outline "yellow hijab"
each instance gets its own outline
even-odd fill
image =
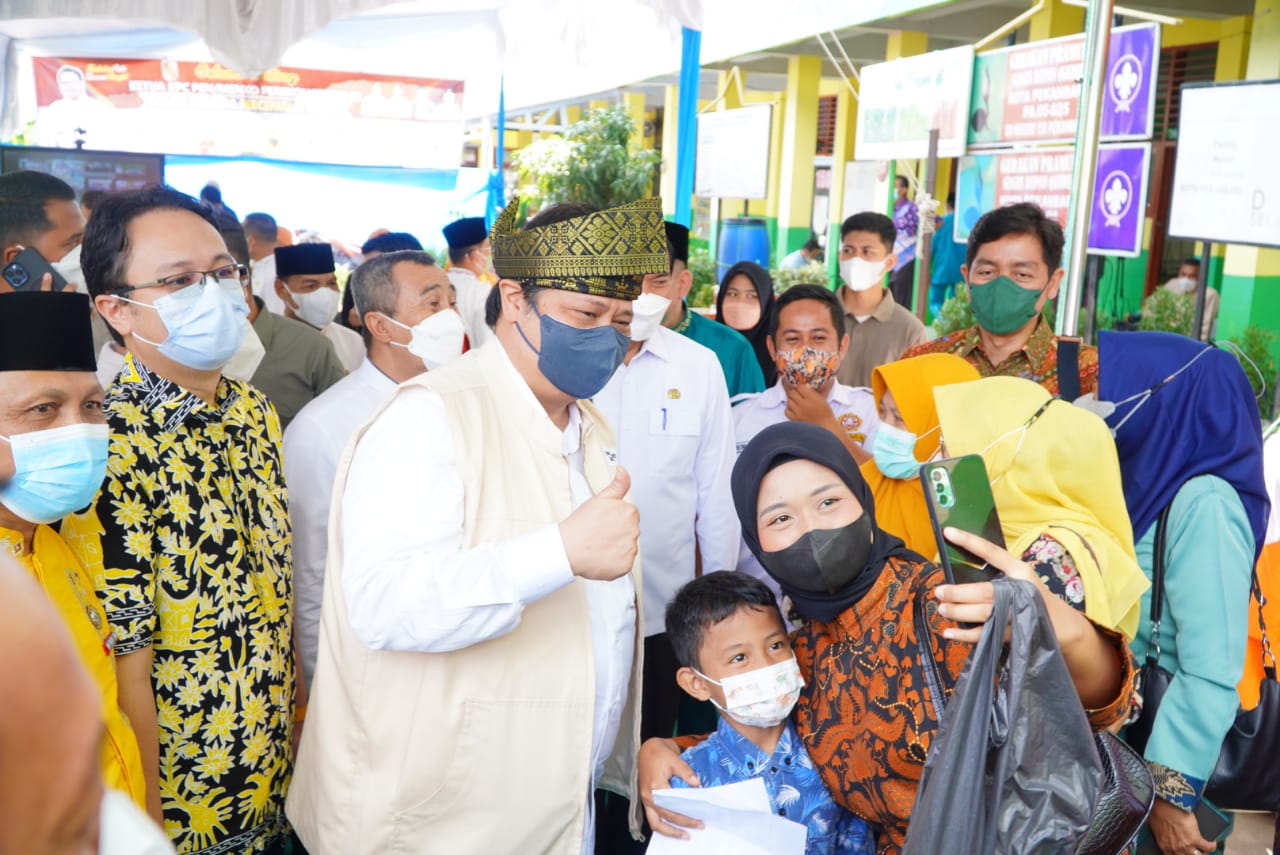
[[[962,358],[949,354],[929,354],[881,365],[872,372],[872,388],[878,409],[886,392],[890,392],[908,430],[920,437],[915,448],[915,458],[924,463],[939,449],[938,416],[933,395],[934,387],[977,380],[980,376],[977,370]],[[929,558],[935,557],[938,552],[920,482],[915,478],[903,480],[883,476],[872,459],[862,466],[861,471],[872,490],[875,502],[877,523],[881,529],[903,539],[909,549]]]
[[[1141,594],[1150,586],[1136,560],[1132,529],[1124,498],[1116,448],[1106,424],[1095,415],[1063,401],[1053,401],[1025,432],[1018,429],[1052,398],[1039,384],[1019,378],[993,377],[934,391],[948,455],[981,454],[985,460],[1009,552],[1020,556],[1044,532],[1060,541],[1072,556],[1084,587],[1086,614],[1098,625],[1116,629],[1132,639],[1139,623]]]

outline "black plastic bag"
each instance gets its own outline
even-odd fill
[[[910,822],[903,855],[933,855],[942,851],[978,855],[1073,852],[1086,834],[1103,786],[1104,772],[1090,727],[1061,653],[1045,607],[1032,583],[1003,578],[996,580],[993,613],[948,702],[925,765]],[[1005,627],[1012,627],[1007,655],[1003,659]]]

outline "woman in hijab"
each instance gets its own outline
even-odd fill
[[[1137,631],[1142,594],[1150,586],[1136,559],[1115,446],[1105,422],[1094,414],[1053,397],[1038,383],[1014,377],[994,377],[938,389],[933,393],[949,456],[979,454],[984,458],[1008,550],[1034,566],[1049,591],[1084,613],[1097,625],[1112,630],[1115,643],[1123,652]]]
[[[742,451],[732,474],[732,489],[746,544],[786,594],[802,621],[792,641],[805,684],[792,716],[822,778],[836,801],[877,827],[878,853],[891,855],[900,851],[926,756],[938,723],[923,664],[926,654],[936,661],[944,693],[951,692],[981,627],[962,628],[956,622],[980,624],[991,616],[992,584],[944,585],[942,571],[876,525],[874,497],[843,444],[830,432],[806,423],[790,422],[767,427]],[[1098,706],[1121,691],[1121,664],[1084,616],[1065,605],[1048,608],[1065,657],[1085,707]],[[655,807],[650,792],[675,776],[697,786],[672,740],[648,740],[640,755],[640,783],[650,823],[660,833],[680,835],[668,822],[688,826],[692,822]],[[973,535],[953,532],[952,539],[1015,578],[1033,581],[1033,571],[1012,556]],[[1116,719],[1091,718],[1095,728],[1109,727]]]
[[[934,387],[980,379],[978,371],[965,360],[952,354],[929,354],[880,365],[872,372],[872,388],[881,421],[872,445],[873,459],[862,466],[861,471],[874,496],[878,527],[904,541],[908,549],[925,556],[936,556],[938,551],[922,486],[918,476],[920,465],[938,454],[940,443],[939,422],[933,394]]]
[[[1155,778],[1157,799],[1149,821],[1156,843],[1166,855],[1213,851],[1217,844],[1202,838],[1193,812],[1239,706],[1236,685],[1242,674],[1248,628],[1251,569],[1263,544],[1269,508],[1263,475],[1261,427],[1254,395],[1241,365],[1232,354],[1182,336],[1157,332],[1124,333],[1101,332],[1098,403],[1115,435],[1126,500],[1137,542],[1137,558],[1144,572],[1151,577],[1155,534],[1161,513],[1167,512],[1159,664],[1173,675],[1155,716],[1144,754]],[[1151,645],[1150,594],[1143,598],[1134,652],[1143,661]]]
[[[752,261],[742,261],[730,266],[722,279],[716,301],[716,320],[739,332],[750,341],[764,375],[765,389],[771,386],[777,381],[777,366],[768,351],[769,324],[774,311],[774,293],[772,280],[767,270]]]

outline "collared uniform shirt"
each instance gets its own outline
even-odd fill
[[[335,322],[327,325],[319,331],[333,346],[336,354],[345,371],[350,372],[357,369],[365,359],[366,350],[362,335]]]
[[[304,407],[285,432],[283,441],[285,473],[290,492],[290,511],[293,535],[293,569],[296,629],[300,662],[306,685],[310,685],[315,668],[327,554],[331,498],[339,462],[350,438],[394,392],[397,384],[366,359],[356,370]]]
[[[767,754],[735,729],[722,715],[715,733],[702,742],[683,752],[682,759],[691,766],[703,787],[726,785],[758,777],[763,779],[774,813],[807,827],[805,855],[873,855],[874,840],[867,823],[835,802],[823,782],[793,724],[789,718],[773,754]],[[688,788],[682,779],[673,776],[669,785],[674,788]]]
[[[621,366],[593,401],[614,429],[617,438],[619,462],[631,475],[631,499],[641,513],[640,551],[644,572],[644,633],[649,636],[665,632],[665,608],[682,585],[695,578],[695,550],[700,551],[703,573],[735,569],[741,532],[732,503],[729,480],[735,457],[732,416],[726,387],[714,354],[703,346],[660,326],[629,363]]]
[[[493,333],[485,322],[485,303],[493,285],[481,279],[469,270],[458,267],[451,267],[446,271],[457,293],[457,306],[467,335],[472,348],[478,348],[487,342]]]
[[[343,495],[343,584],[350,623],[359,637],[373,649],[433,652],[455,651],[511,632],[519,623],[524,607],[575,580],[556,524],[507,540],[463,549],[465,487],[457,473],[450,424],[440,395],[422,387],[407,387],[367,429],[356,449]],[[593,643],[595,675],[592,768],[597,779],[618,735],[630,677],[636,632],[635,589],[629,574],[611,582],[584,580]],[[570,406],[570,421],[563,432],[562,449],[567,463],[571,500],[575,509],[593,496],[584,472],[581,416],[578,407]],[[536,403],[532,392],[508,360],[507,365],[522,394]],[[583,853],[589,853],[594,845],[592,828],[586,830]]]
[[[901,358],[907,358],[930,353],[950,353],[962,357],[977,369],[982,376],[1012,376],[1032,380],[1054,395],[1058,393],[1057,339],[1048,323],[1040,318],[1025,346],[1011,355],[998,365],[993,365],[981,347],[981,339],[976,325],[909,349]],[[1098,376],[1097,347],[1081,345],[1079,349],[1079,374],[1081,395],[1096,391]]]
[[[276,266],[274,254],[269,254],[251,263],[251,287],[254,295],[263,301],[267,310],[283,317],[286,307],[284,301],[277,295],[274,287],[276,278]]]
[[[928,342],[928,335],[922,322],[906,308],[896,303],[890,289],[881,289],[884,297],[872,314],[862,321],[846,310],[845,315],[850,338],[849,348],[837,372],[838,382],[847,386],[861,387],[870,386],[872,371],[881,365],[898,360],[907,349]]]
[[[760,393],[765,389],[764,375],[750,342],[739,332],[708,318],[686,307],[684,316],[673,330],[712,350],[719,360],[731,400],[736,399],[739,395]]]
[[[153,676],[159,732],[161,798],[168,830],[180,853],[261,852],[285,830],[284,799],[290,773],[294,694],[290,530],[277,416],[261,392],[239,381],[221,378],[212,405],[152,372],[131,355],[105,398],[111,437],[107,477],[93,509],[102,526],[103,577],[98,586],[109,622],[117,634],[116,655],[154,648]]]
[[[833,413],[850,438],[869,451],[880,422],[873,394],[869,388],[845,386],[838,382],[833,383],[827,397]],[[740,454],[753,437],[769,426],[787,421],[785,412],[787,400],[783,380],[779,381],[764,392],[738,403],[733,409],[736,453]],[[761,580],[779,595],[779,587],[742,542],[740,546],[737,569]]]
[[[22,534],[0,526],[0,554],[10,554],[41,587],[58,613],[73,643],[80,661],[93,680],[102,702],[104,733],[99,752],[103,782],[108,788],[118,791],[145,810],[146,804],[146,782],[137,741],[129,721],[119,705],[118,684],[113,655],[117,636],[110,626],[95,588],[94,571],[101,571],[101,563],[93,563],[92,550],[100,552],[96,519],[85,525],[62,523],[67,530],[63,536],[47,525],[36,526],[30,553],[25,550]],[[87,538],[93,548],[83,557],[71,544]],[[20,687],[11,687],[8,691],[21,691]]]
[[[295,415],[308,403],[344,377],[347,373],[329,340],[318,331],[306,324],[265,310],[259,300],[260,311],[252,326],[265,348],[265,356],[252,376],[252,382],[274,405],[282,426],[287,428]]]

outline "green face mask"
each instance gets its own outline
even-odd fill
[[[1036,315],[1036,304],[1043,291],[1039,290],[1029,290],[1022,287],[1006,276],[1000,276],[985,284],[968,284],[971,307],[979,326],[995,335],[1008,335],[1018,330]]]

